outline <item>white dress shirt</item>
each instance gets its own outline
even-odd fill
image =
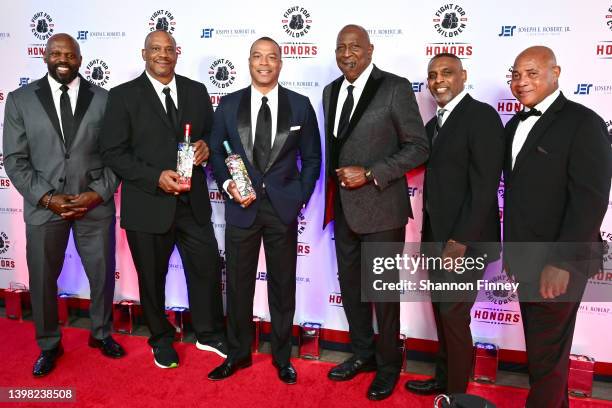
[[[147,76],[152,84],[154,88],[156,93],[160,99],[160,100],[165,112],[166,110],[166,106],[165,102],[166,96],[163,92],[164,88],[169,87],[170,89],[170,96],[174,103],[177,110],[179,109],[178,102],[177,89],[175,77],[174,75],[172,79],[167,85],[162,83],[156,79],[151,76],[147,71],[145,71]]]
[[[354,85],[353,94],[354,104],[349,118],[349,122],[358,103],[365,86],[373,69],[373,65],[371,62],[366,69],[361,74],[352,84],[345,78],[342,83],[338,97],[335,114],[334,130],[334,134],[337,138],[337,131],[342,109],[345,101],[348,95],[347,87],[350,85]]]
[[[461,101],[467,94],[467,91],[464,89],[443,107],[437,107],[436,112],[436,119],[439,112],[443,109],[445,110],[442,117],[440,127],[444,125],[445,122],[448,118],[453,110]]]
[[[517,157],[521,150],[530,132],[535,124],[542,116],[531,116],[526,119],[519,122],[515,132],[512,144],[512,168],[513,168]],[[551,94],[533,108],[541,111],[543,115],[560,94],[561,91],[557,90]],[[526,112],[530,110],[529,108],[525,108]]]
[[[61,117],[60,100],[62,92],[60,88],[61,88],[62,84],[57,81],[48,73],[47,77],[51,90],[54,105],[57,115],[62,133],[62,138],[64,138],[63,132],[63,127]],[[80,84],[80,78],[77,74],[77,77],[67,85],[69,89],[68,89],[67,93],[69,97],[73,116],[75,111],[77,102],[78,95]]]

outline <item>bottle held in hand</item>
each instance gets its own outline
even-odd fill
[[[256,194],[246,168],[243,160],[239,154],[232,152],[231,148],[228,141],[224,141],[223,145],[228,155],[225,162],[234,182],[235,182],[240,195],[243,199],[251,196],[255,197]]]
[[[194,150],[190,138],[191,124],[185,124],[184,140],[178,143],[177,160],[177,172],[179,175],[179,184],[191,188],[191,180],[194,161]]]

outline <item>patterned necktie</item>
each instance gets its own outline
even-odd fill
[[[440,109],[437,113],[437,121],[435,126],[434,133],[432,139],[432,146],[433,146],[437,138],[438,134],[439,131],[442,126],[444,113],[448,111],[445,109]]]
[[[172,98],[170,95],[171,90],[168,86],[163,89],[163,93],[165,94],[165,102],[166,112],[168,116],[170,122],[173,128],[178,131],[178,116],[176,107]]]
[[[74,131],[74,118],[69,96],[67,92],[69,88],[64,84],[59,88],[62,92],[60,99],[60,110],[62,126],[65,147],[69,147],[71,143]]]
[[[253,151],[256,166],[263,174],[268,163],[271,150],[272,122],[270,109],[268,103],[268,98],[264,95],[261,100],[262,102],[257,117],[254,146]]]
[[[338,123],[338,127],[336,137],[338,138],[342,138],[348,127],[352,110],[353,110],[354,102],[353,93],[354,85],[349,85],[347,88],[347,92],[348,94],[342,108],[340,118]]]

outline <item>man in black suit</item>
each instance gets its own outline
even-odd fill
[[[421,164],[428,158],[429,146],[411,85],[408,80],[380,70],[371,63],[373,48],[366,30],[356,25],[347,25],[338,33],[336,48],[336,62],[343,75],[325,87],[323,94],[326,136],[326,174],[327,178],[325,226],[331,219],[335,219],[334,231],[338,271],[343,303],[349,326],[353,356],[329,371],[328,378],[337,381],[351,380],[358,372],[376,370],[377,374],[367,393],[368,399],[379,400],[388,397],[395,387],[402,364],[398,346],[399,326],[399,302],[375,302],[375,308],[380,335],[375,345],[372,323],[372,304],[361,300],[361,243],[392,242],[405,242],[405,224],[412,215],[405,173]]]
[[[4,162],[7,174],[24,199],[24,220],[26,224],[26,252],[36,339],[41,351],[33,369],[33,375],[39,377],[51,372],[63,351],[58,323],[57,294],[57,281],[63,266],[66,249],[71,231],[89,282],[91,303],[89,311],[92,325],[89,345],[100,349],[104,355],[116,358],[124,356],[124,349],[111,338],[111,314],[115,280],[115,212],[114,193],[118,185],[118,177],[108,168],[103,165],[98,146],[100,125],[106,105],[107,91],[86,81],[78,72],[82,59],[78,42],[68,34],[60,33],[49,38],[44,57],[48,72],[44,77],[9,94],[6,102],[3,140]]]
[[[119,175],[123,183],[121,194],[121,226],[126,230],[128,242],[139,278],[140,297],[146,322],[151,333],[149,343],[153,349],[155,365],[164,368],[178,367],[178,356],[172,346],[175,330],[165,317],[165,283],[169,259],[176,243],[180,253],[186,277],[190,310],[198,348],[225,356],[224,331],[221,291],[221,276],[218,249],[211,222],[211,208],[204,171],[200,165],[208,159],[209,151],[205,140],[209,135],[213,118],[213,111],[205,85],[175,74],[177,55],[175,40],[166,31],[155,31],[147,35],[142,53],[146,68],[140,77],[114,88],[110,91],[101,144],[104,161]],[[190,124],[195,153],[191,190],[178,183],[178,175],[175,170],[177,159],[177,141],[183,140],[181,130],[185,124]]]
[[[605,123],[595,112],[566,98],[558,89],[558,80],[561,70],[551,49],[541,46],[526,48],[516,57],[513,67],[511,85],[512,94],[526,107],[506,124],[507,145],[504,172],[505,191],[504,210],[504,260],[507,272],[518,280],[531,388],[526,403],[527,407],[569,407],[567,388],[569,357],[578,307],[588,278],[601,267],[600,228],[608,203],[612,173],[612,156]],[[516,248],[517,243],[530,243]]]
[[[463,68],[461,60],[453,54],[438,54],[431,59],[428,66],[428,87],[437,104],[436,114],[425,126],[431,145],[431,152],[425,172],[422,240],[424,252],[431,256],[455,259],[461,257],[486,260],[473,269],[458,273],[441,269],[429,269],[429,279],[434,282],[474,283],[483,276],[486,263],[499,259],[500,249],[500,226],[497,193],[503,165],[504,140],[503,125],[495,109],[472,98],[463,88],[468,74]],[[470,327],[470,312],[478,291],[474,290],[458,293],[431,293],[439,345],[434,378],[423,381],[411,380],[405,385],[408,390],[419,394],[448,393],[465,393],[473,363],[473,348]]]
[[[223,97],[216,111],[211,141],[212,161],[216,180],[228,194],[225,207],[226,224],[225,239],[227,281],[228,333],[229,354],[224,363],[208,374],[210,380],[219,380],[229,377],[238,369],[251,366],[252,316],[257,267],[262,238],[266,257],[268,300],[272,326],[271,338],[273,362],[283,383],[296,384],[297,374],[289,360],[291,352],[291,335],[295,306],[297,243],[297,215],[308,202],[319,176],[321,160],[321,145],[315,113],[308,98],[278,85],[278,79],[282,65],[280,46],[272,39],[263,36],[252,44],[249,57],[249,67],[252,85]],[[232,149],[242,157],[257,195],[242,198],[224,162],[224,141],[228,141]],[[298,154],[301,161],[301,170],[298,170]]]

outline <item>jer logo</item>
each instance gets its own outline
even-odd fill
[[[77,38],[75,39],[85,41],[87,40],[87,36],[89,31],[78,31],[77,34]]]
[[[590,93],[590,91],[593,86],[593,84],[581,83],[582,84],[578,84],[575,92],[573,93],[576,95],[589,95]]]
[[[236,78],[236,73],[235,68],[232,62],[223,58],[221,58],[216,60],[210,65],[209,70],[209,79],[213,85],[218,88],[223,89],[227,88],[233,84]]]
[[[516,26],[502,26],[501,28],[501,32],[497,35],[500,37],[511,37],[514,35],[514,31],[516,28]]]
[[[28,77],[21,77],[20,79],[19,77],[19,82],[18,86],[21,87],[25,86],[29,84],[30,78]]]
[[[450,38],[451,37],[455,37],[459,35],[465,30],[468,19],[465,11],[459,4],[447,4],[438,8],[435,13],[433,20],[435,29],[437,33],[444,37]]]
[[[304,7],[294,6],[289,8],[283,13],[282,26],[286,34],[293,38],[300,38],[306,35],[310,31],[312,22],[310,14]]]
[[[422,89],[424,85],[424,82],[412,82],[412,86],[413,92],[417,93],[422,92]]]
[[[30,26],[32,34],[40,41],[46,41],[53,35],[54,31],[54,25],[53,20],[49,14],[45,12],[38,12],[30,19]]]
[[[0,231],[0,255],[6,253],[9,249],[11,245],[11,243],[8,236],[4,231]]]
[[[166,31],[171,34],[174,34],[176,23],[175,18],[171,12],[166,10],[158,10],[153,13],[149,19],[149,27],[150,31],[162,30]]]
[[[200,38],[206,38],[206,39],[214,37],[213,36],[213,34],[214,28],[205,28],[202,30],[202,34]]]
[[[110,79],[110,72],[109,67],[103,60],[99,59],[94,59],[87,64],[85,71],[85,75],[87,80],[92,83],[101,87],[102,87],[108,83]]]

